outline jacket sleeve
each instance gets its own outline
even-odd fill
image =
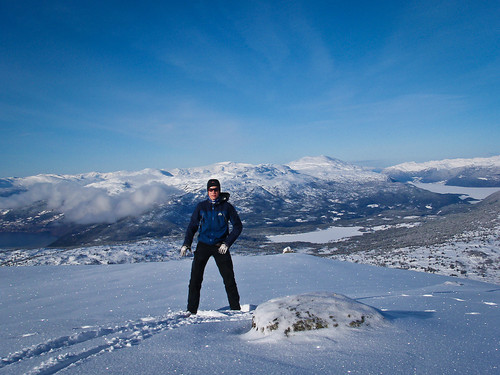
[[[232,225],[232,229],[231,231],[224,241],[225,244],[229,247],[233,244],[241,233],[243,228],[243,226],[239,216],[235,208],[230,204],[229,205],[229,210],[228,208],[229,217],[229,221],[230,221]]]
[[[183,245],[190,247],[191,247],[195,233],[197,232],[199,225],[201,216],[200,215],[200,204],[198,204],[195,209],[191,217],[191,218],[190,222],[186,231],[185,237]]]

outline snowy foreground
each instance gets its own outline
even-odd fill
[[[500,365],[500,289],[498,285],[443,276],[330,260],[303,254],[282,254],[267,256],[234,256],[235,271],[244,309],[240,313],[223,310],[227,304],[221,279],[212,260],[207,267],[199,315],[189,317],[184,313],[191,260],[186,259],[157,263],[146,263],[105,266],[0,267],[0,319],[2,323],[0,334],[0,374],[127,374],[383,374],[498,374]],[[279,315],[279,308],[300,309],[296,314],[324,314],[334,296],[339,295],[342,302],[328,316],[344,313],[358,323],[298,332],[265,332],[255,327],[265,317],[284,325],[294,316]],[[252,327],[252,316],[260,311],[264,312]],[[363,316],[354,316],[362,310]]]

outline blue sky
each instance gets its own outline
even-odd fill
[[[379,167],[406,161],[422,161],[461,157],[485,157],[500,154],[499,88],[500,84],[500,3],[496,1],[177,1],[1,1],[0,7],[0,177],[53,173],[72,173],[200,166],[227,160],[251,163],[285,163],[304,156],[327,155],[347,161]]]

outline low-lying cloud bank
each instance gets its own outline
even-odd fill
[[[141,186],[135,189],[126,190],[118,194],[109,194],[107,190],[89,186],[84,186],[72,181],[65,181],[57,184],[47,183],[38,183],[33,185],[26,191],[6,197],[0,197],[0,209],[16,209],[29,206],[37,202],[43,202],[48,210],[52,210],[64,214],[66,220],[81,224],[104,223],[111,223],[128,216],[137,216],[150,209],[155,205],[167,201],[170,197],[180,194],[180,190],[167,185],[155,182]]]

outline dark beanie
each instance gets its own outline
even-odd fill
[[[220,182],[216,179],[210,179],[207,184],[207,190],[212,187],[214,187],[214,186],[218,188],[220,192]]]

